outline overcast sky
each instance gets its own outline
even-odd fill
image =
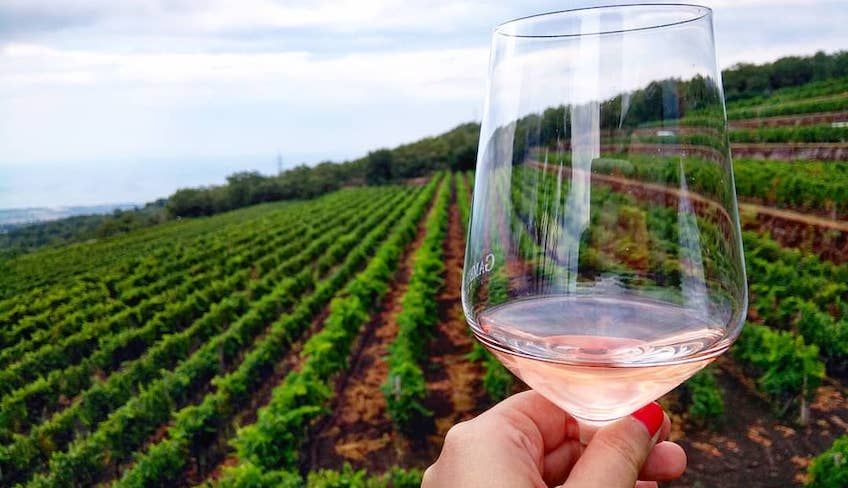
[[[169,193],[179,186],[216,183],[233,170],[252,168],[272,173],[278,150],[287,164],[356,157],[375,147],[391,146],[436,133],[480,116],[491,29],[505,20],[536,13],[600,3],[588,1],[485,2],[460,0],[407,2],[371,0],[294,2],[262,0],[121,0],[0,0],[0,207],[146,201]],[[703,0],[714,9],[719,59],[724,67],[740,61],[766,62],[784,55],[848,49],[848,7],[844,0]]]

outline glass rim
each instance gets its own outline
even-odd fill
[[[712,8],[703,5],[690,3],[671,3],[641,2],[637,3],[612,4],[583,7],[545,12],[517,18],[506,21],[496,26],[493,33],[506,37],[532,39],[571,38],[653,30],[685,24],[698,21],[712,14]],[[659,23],[636,27],[611,30],[601,30],[594,32],[581,33],[581,32],[557,34],[528,34],[504,32],[507,28],[514,27],[527,21],[562,15],[620,8],[631,8],[634,7],[672,7],[680,10],[682,6],[700,10],[696,15],[672,22]]]

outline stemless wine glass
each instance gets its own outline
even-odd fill
[[[740,332],[747,310],[747,289],[721,79],[714,48],[711,10],[702,6],[678,4],[633,4],[570,10],[513,20],[496,28],[493,35],[487,96],[481,129],[473,203],[463,277],[462,298],[465,315],[476,337],[521,380],[576,418],[584,433],[631,413],[677,386],[728,349]]]

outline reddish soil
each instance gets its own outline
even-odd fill
[[[386,404],[380,387],[386,380],[388,369],[385,359],[388,349],[397,332],[396,316],[401,310],[400,300],[406,291],[411,272],[412,258],[415,250],[419,248],[424,238],[423,218],[415,240],[406,248],[400,264],[380,308],[360,336],[354,350],[348,374],[340,376],[336,384],[336,394],[331,413],[316,425],[309,437],[311,443],[303,452],[304,458],[303,467],[305,471],[326,468],[338,469],[346,462],[357,468],[366,468],[371,472],[381,472],[394,465],[422,465],[422,455],[429,447],[421,440],[408,440],[396,432],[386,410]]]
[[[490,405],[481,381],[482,371],[479,365],[466,359],[472,348],[474,339],[469,330],[461,307],[461,273],[464,257],[464,235],[455,198],[451,205],[447,237],[444,245],[445,273],[445,282],[438,299],[439,323],[435,338],[431,344],[430,367],[425,373],[429,395],[425,403],[428,409],[434,412],[435,430],[429,437],[432,448],[429,462],[435,461],[446,433],[456,423],[474,417]]]
[[[671,487],[727,487],[744,486],[748,488],[802,486],[810,458],[827,449],[836,437],[848,433],[848,404],[844,387],[831,381],[817,390],[816,398],[810,407],[810,420],[807,426],[800,426],[791,418],[778,419],[771,408],[753,388],[753,383],[729,357],[722,357],[715,371],[719,385],[723,391],[725,404],[725,418],[721,425],[713,429],[702,428],[677,420],[671,436],[686,449],[689,460],[687,471],[681,479],[665,485]]]
[[[848,121],[848,111],[837,111],[833,112],[825,112],[795,115],[747,119],[735,120],[731,120],[730,124],[732,128],[753,128],[764,127],[797,126],[823,124],[828,124],[834,122]]]
[[[420,229],[415,243],[409,248],[384,304],[362,337],[362,343],[348,376],[340,380],[337,388],[338,398],[332,413],[317,427],[308,450],[308,461],[304,463],[303,469],[338,468],[346,461],[357,468],[365,468],[372,472],[381,472],[394,465],[426,467],[437,458],[445,432],[456,422],[472,417],[487,407],[488,403],[480,381],[481,373],[479,366],[465,359],[473,343],[462,314],[460,300],[460,283],[464,252],[463,233],[455,200],[451,205],[447,238],[444,244],[446,272],[445,283],[438,296],[439,326],[430,348],[429,367],[425,372],[429,395],[424,405],[435,414],[431,425],[422,425],[411,435],[397,432],[388,416],[380,387],[387,377],[387,366],[383,360],[397,331],[395,318],[401,309],[399,301],[406,289],[411,266],[411,251],[419,246],[423,236]]]

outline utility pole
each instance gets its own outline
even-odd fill
[[[283,168],[283,160],[281,155],[279,151],[278,152],[277,159],[277,163],[278,175],[282,174]]]

